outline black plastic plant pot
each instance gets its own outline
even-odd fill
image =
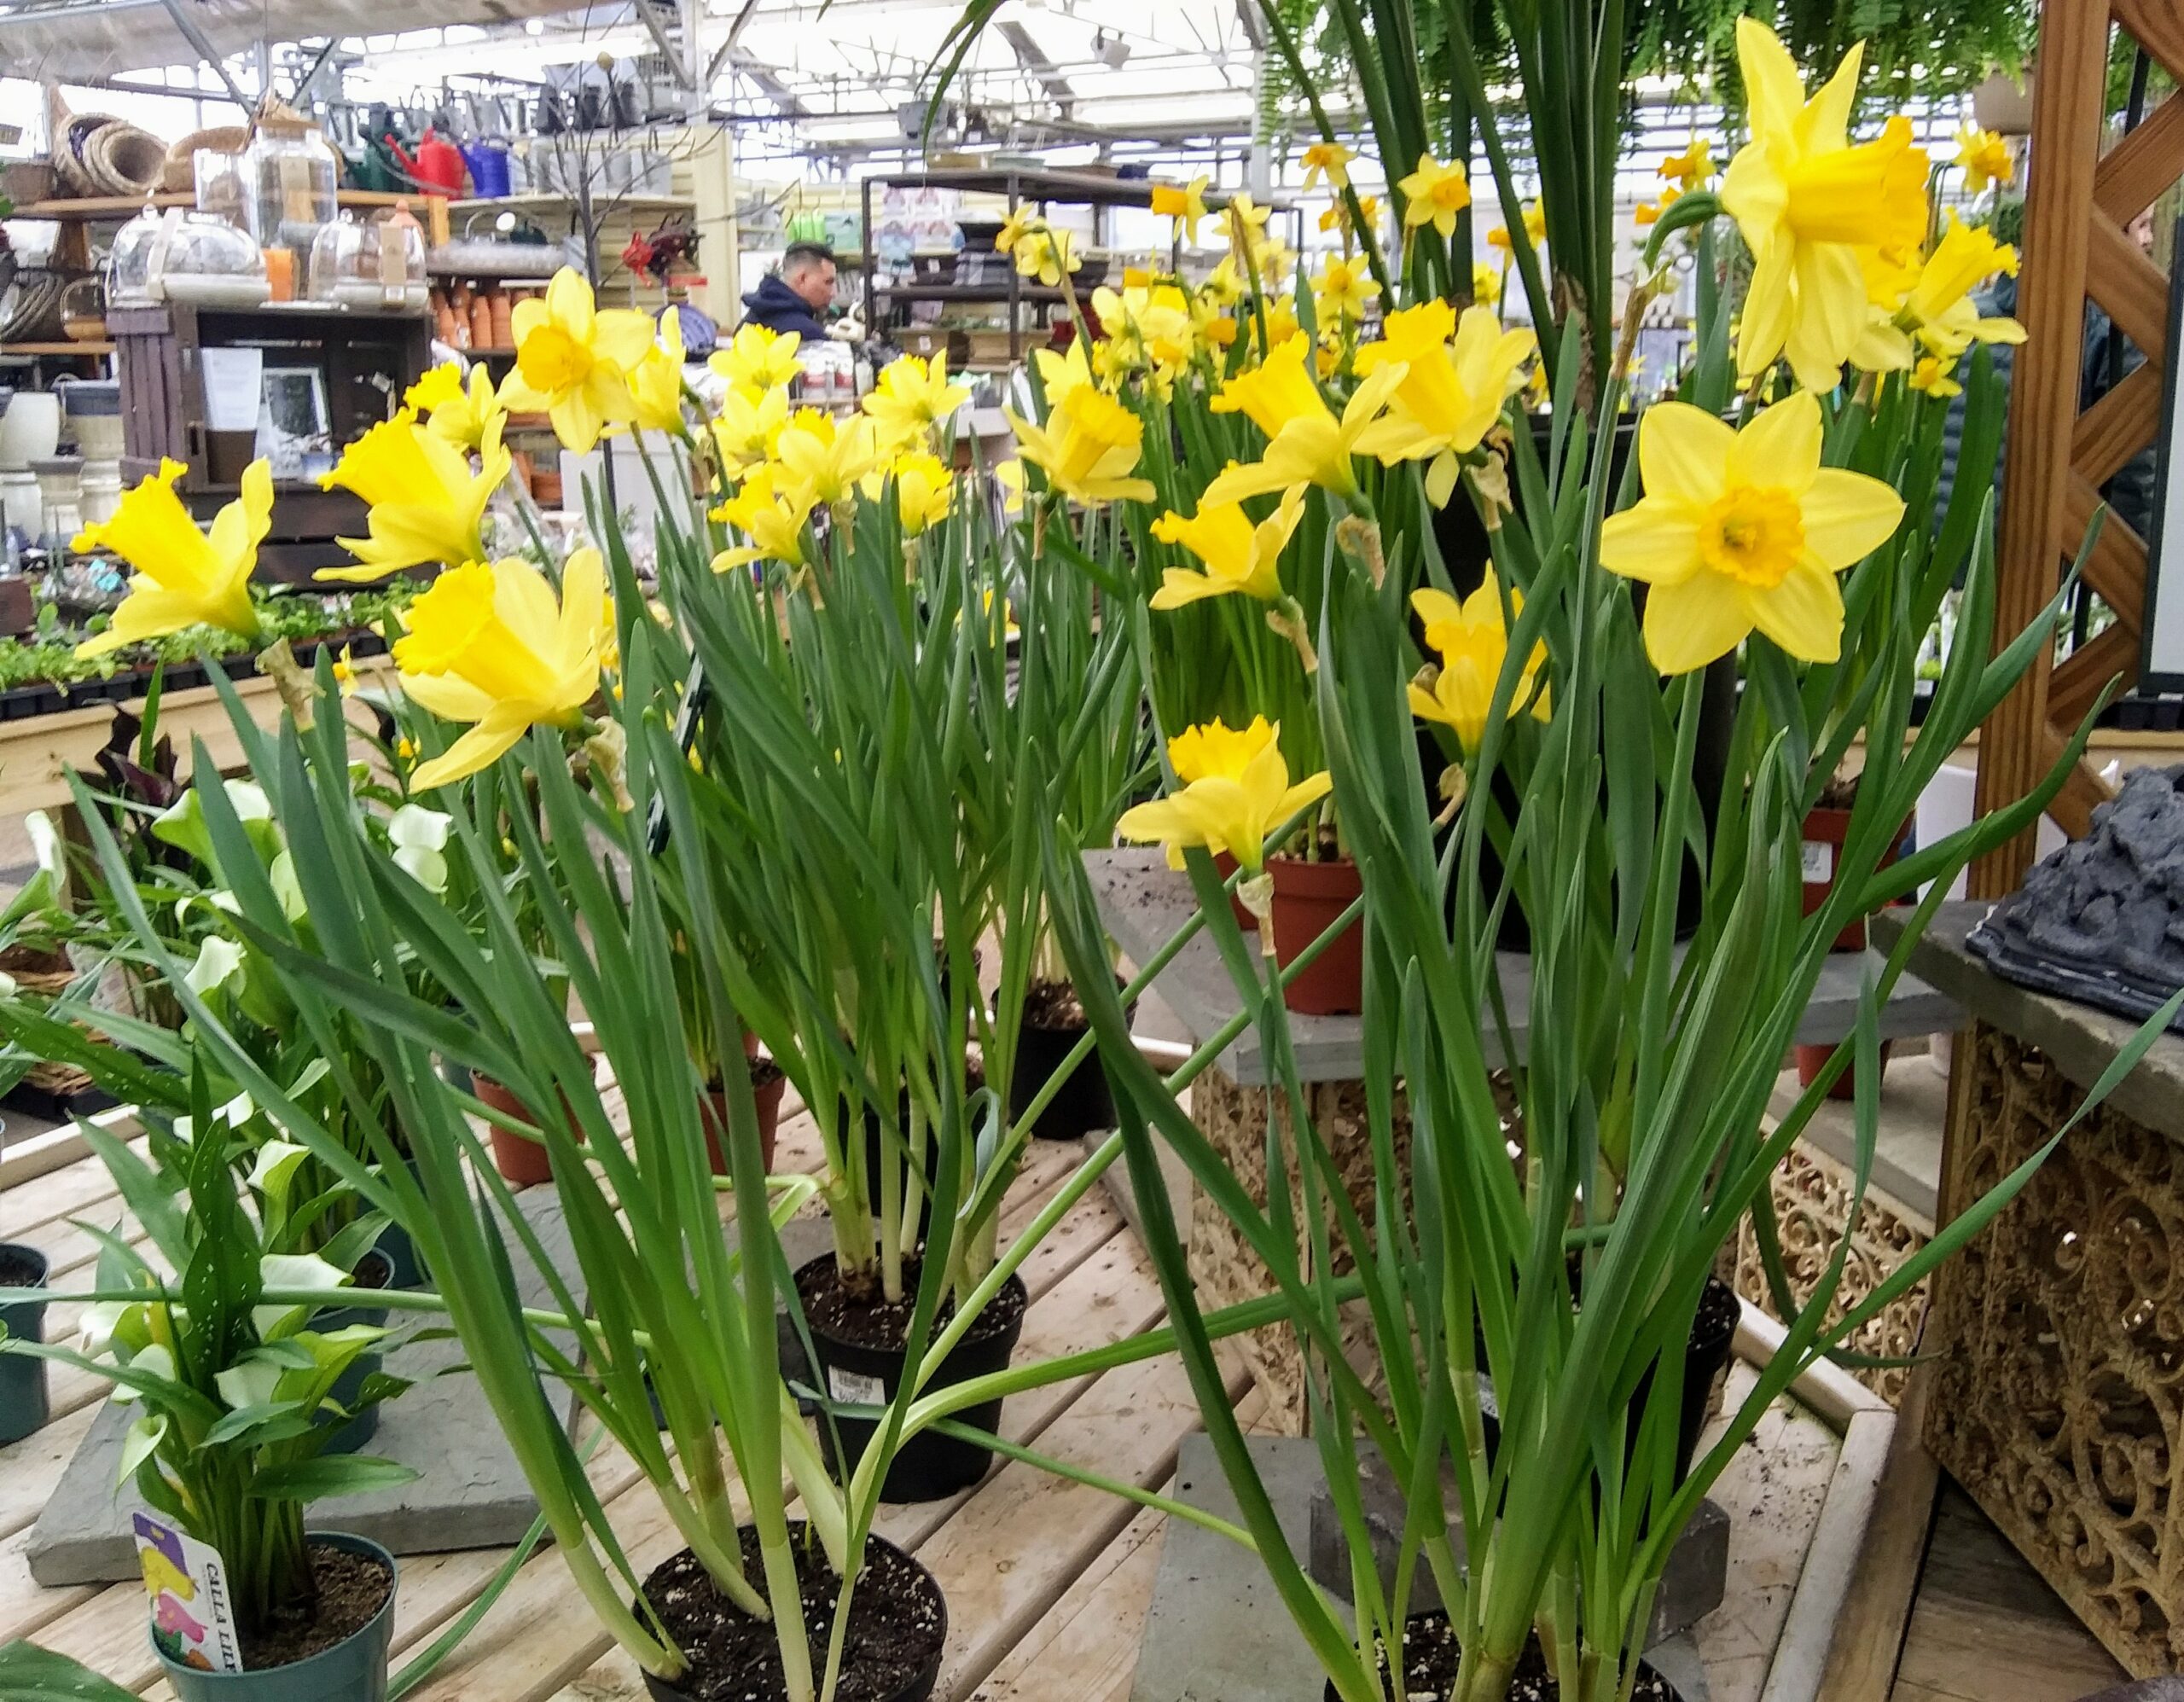
[[[1060,1088],[1031,1127],[1034,1138],[1069,1141],[1118,1126],[1112,1092],[1096,1051],[1083,1060]],[[1029,1006],[1020,1024],[1008,1099],[1011,1123],[1019,1118],[1089,1029],[1080,1010],[1073,1022],[1048,1025],[1036,1023]],[[1136,1008],[1133,1003],[1125,1018],[1134,1023]]]
[[[948,1631],[947,1604],[937,1578],[917,1560],[880,1536],[868,1536],[842,1647],[841,1692],[882,1702],[928,1702],[936,1688]],[[643,1593],[676,1646],[689,1653],[692,1665],[672,1681],[646,1672],[645,1685],[653,1702],[696,1702],[696,1699],[735,1697],[740,1702],[782,1702],[787,1694],[773,1624],[755,1620],[721,1595],[690,1550],[684,1549],[660,1565],[644,1580]],[[836,1599],[840,1581],[804,1521],[792,1520],[787,1527],[804,1601]],[[741,1535],[746,1575],[755,1580],[764,1576],[755,1533],[746,1528]]]
[[[1394,1693],[1409,1702],[1447,1702],[1455,1693],[1461,1647],[1444,1612],[1438,1609],[1412,1615],[1405,1621],[1403,1670]],[[1537,1702],[1559,1702],[1560,1691],[1535,1631],[1519,1656],[1508,1693],[1537,1699]],[[1653,1665],[1641,1659],[1630,1693],[1630,1702],[1681,1702],[1680,1693]],[[1324,1687],[1324,1702],[1343,1702],[1333,1680]]]
[[[835,1402],[877,1407],[890,1402],[901,1385],[906,1356],[900,1343],[912,1309],[909,1298],[898,1306],[861,1304],[843,1293],[832,1253],[800,1266],[794,1277],[816,1356],[816,1379]],[[928,1429],[899,1447],[884,1479],[880,1499],[892,1503],[943,1500],[983,1479],[992,1462],[993,1449]],[[1022,1329],[1029,1297],[1019,1279],[1011,1276],[957,1346],[926,1380],[923,1391],[930,1393],[1007,1368]],[[838,1414],[821,1425],[822,1441],[832,1459],[837,1432],[845,1455],[839,1469],[853,1472],[879,1427],[873,1420]],[[964,1426],[990,1432],[997,1431],[1002,1403],[997,1398],[954,1414]],[[905,1289],[914,1288],[917,1275],[906,1261]]]
[[[49,1262],[44,1252],[19,1244],[0,1244],[0,1326],[9,1340],[42,1342]],[[15,1353],[0,1354],[0,1445],[15,1442],[44,1427],[49,1415],[46,1362],[42,1357]],[[7,1298],[14,1294],[33,1298]]]
[[[286,1664],[225,1673],[204,1671],[170,1658],[154,1631],[152,1643],[178,1702],[385,1702],[388,1690],[391,1643],[398,1577],[393,1556],[375,1542],[344,1533],[313,1532],[309,1540],[311,1548],[332,1549],[364,1557],[383,1567],[387,1578],[385,1599],[367,1623],[331,1647]]]
[[[324,1446],[327,1454],[356,1454],[376,1435],[380,1410],[376,1403],[352,1419],[342,1422],[322,1415],[322,1424],[340,1424],[337,1432]],[[375,1350],[359,1354],[343,1372],[330,1391],[330,1398],[346,1409],[352,1407],[368,1377],[383,1368],[383,1355]],[[395,1288],[396,1263],[382,1245],[369,1249],[358,1261],[351,1274],[354,1287],[371,1292]],[[387,1308],[348,1305],[322,1310],[311,1323],[314,1330],[327,1333],[359,1323],[376,1327],[385,1325]]]
[[[408,1229],[398,1222],[391,1222],[381,1234],[376,1244],[377,1250],[386,1256],[392,1267],[387,1287],[398,1290],[416,1289],[426,1286],[426,1271]],[[419,1163],[413,1158],[406,1162],[413,1179],[420,1177]]]

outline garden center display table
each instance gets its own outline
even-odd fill
[[[1362,1018],[1291,1016],[1292,1047],[1316,1124],[1337,1157],[1362,1216],[1372,1221],[1371,1169],[1363,1086]],[[1188,877],[1167,867],[1161,850],[1144,848],[1084,853],[1103,925],[1127,958],[1146,961],[1195,912]],[[1258,1200],[1265,1200],[1268,1066],[1256,1031],[1246,1031],[1193,1085],[1192,1117]],[[1212,1035],[1243,1008],[1212,938],[1202,930],[1159,976],[1153,987],[1193,1037]],[[1188,1217],[1191,1270],[1208,1304],[1227,1304],[1268,1292],[1263,1268],[1215,1207],[1194,1198]],[[1880,967],[1867,953],[1831,956],[1795,1037],[1801,1043],[1833,1043],[1851,1031],[1863,979]],[[1304,1419],[1303,1366],[1287,1327],[1269,1327],[1241,1339],[1255,1377],[1285,1426],[1300,1431]],[[1908,976],[1900,980],[1879,1019],[1883,1037],[1922,1035],[1954,1027],[1960,1019],[1947,995]],[[1512,1041],[1520,1062],[1528,1041],[1530,959],[1504,951],[1498,960]],[[1490,1024],[1482,1037],[1489,1062],[1504,1062],[1500,1037]],[[1399,1089],[1394,1113],[1398,1148],[1407,1141],[1408,1121]]]
[[[2176,1439],[2184,1431],[2184,1036],[2163,1035],[2099,1109],[2079,1125],[2006,1210],[1937,1274],[1924,1350],[1936,1359],[1924,1443],[2128,1670],[2143,1676],[2175,1670],[2184,1652],[2184,1504],[2171,1493]],[[1971,1025],[1957,1043],[1940,1182],[1938,1220],[2001,1178],[2048,1141],[2139,1027],[2135,1021],[2000,980],[1962,943],[1987,906],[1973,901],[1944,907],[1911,957],[1911,967],[1963,1007]]]

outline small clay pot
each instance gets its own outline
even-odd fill
[[[1837,1049],[1833,1043],[1795,1044],[1795,1063],[1800,1086],[1807,1089],[1816,1081]],[[1827,1091],[1827,1097],[1832,1101],[1850,1101],[1855,1098],[1856,1087],[1856,1068],[1855,1060],[1849,1064]],[[1885,1072],[1892,1054],[1893,1041],[1885,1039],[1880,1043],[1879,1054],[1881,1068]]]
[[[1802,830],[1803,915],[1811,915],[1822,907],[1832,891],[1850,828],[1852,810],[1819,805],[1807,814]],[[1862,916],[1845,925],[1829,948],[1833,952],[1863,951],[1867,943],[1866,919]],[[1900,830],[1875,868],[1886,868],[1896,860],[1904,835]]]
[[[517,1187],[540,1185],[552,1181],[549,1152],[543,1141],[533,1141],[493,1124],[489,1125],[490,1143],[497,1170],[506,1181]],[[530,1111],[510,1092],[494,1078],[473,1072],[473,1089],[477,1099],[495,1110],[532,1126]],[[568,1120],[572,1139],[580,1139],[580,1132],[572,1113]]]
[[[752,1058],[749,1064],[763,1159],[769,1173],[772,1170],[781,1107],[787,1083],[786,1077],[771,1060]],[[712,1171],[716,1176],[729,1176],[731,1169],[724,1145],[730,1125],[725,1089],[715,1088],[705,1092],[700,1102]]]
[[[1278,857],[1267,859],[1266,868],[1273,881],[1271,921],[1277,964],[1285,969],[1321,936],[1362,893],[1362,878],[1355,863],[1346,857],[1317,863]],[[1308,967],[1285,987],[1284,1004],[1293,1013],[1315,1015],[1353,1014],[1362,1010],[1363,930],[1361,916],[1326,947]]]

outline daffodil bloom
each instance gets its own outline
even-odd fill
[[[1371,301],[1380,293],[1380,287],[1363,262],[1339,256],[1329,256],[1312,288],[1322,317],[1352,321],[1362,319]]]
[[[1038,222],[1037,212],[1029,206],[1017,206],[1009,212],[992,241],[995,253],[1006,256],[1011,255],[1027,230]]]
[[[1529,245],[1536,250],[1545,241],[1546,229],[1542,202],[1535,201],[1524,207],[1523,222]],[[1488,235],[1488,245],[1503,253],[1505,265],[1513,258],[1514,242],[1507,226],[1496,226]]]
[[[1693,136],[1683,152],[1669,155],[1657,166],[1657,176],[1666,183],[1673,183],[1678,190],[1687,192],[1703,188],[1714,173],[1710,142],[1705,138]]]
[[[1033,351],[1045,401],[1050,412],[1060,405],[1077,386],[1094,383],[1082,338],[1073,339],[1066,349],[1060,351],[1043,347]]]
[[[1301,188],[1308,192],[1323,179],[1333,189],[1339,190],[1349,187],[1348,165],[1355,156],[1346,147],[1337,142],[1323,141],[1307,147],[1302,155],[1304,171]]]
[[[433,435],[468,451],[480,448],[487,425],[495,416],[504,414],[491,373],[482,361],[472,365],[466,381],[453,363],[432,369],[404,392],[404,404],[426,417],[427,428]]]
[[[922,439],[929,428],[948,417],[971,398],[969,387],[949,382],[944,354],[934,357],[930,363],[921,357],[907,354],[888,363],[878,375],[874,389],[864,397],[862,406],[885,442],[901,449]]]
[[[818,409],[798,409],[776,440],[775,460],[784,486],[793,487],[828,505],[849,502],[861,480],[879,459],[870,421],[861,418],[839,421],[831,414]]]
[[[1167,384],[1190,362],[1197,340],[1187,297],[1180,288],[1171,283],[1117,292],[1103,288],[1093,292],[1093,309],[1107,333],[1113,359],[1123,369],[1149,369]]]
[[[779,333],[762,325],[746,324],[736,330],[727,348],[710,355],[707,363],[712,371],[727,380],[730,386],[759,394],[786,386],[805,370],[798,355],[802,336],[798,333]]]
[[[954,473],[932,454],[922,451],[897,457],[889,471],[895,487],[897,512],[904,536],[915,537],[944,520],[953,508],[956,484]]]
[[[1021,514],[1024,505],[1025,490],[1023,465],[1020,460],[1013,457],[998,462],[991,471],[996,484],[1002,492],[1004,513],[1012,516]]]
[[[259,624],[248,590],[258,546],[269,531],[273,497],[270,462],[252,462],[241,478],[238,497],[218,512],[208,533],[201,531],[172,487],[187,468],[180,462],[163,458],[159,471],[125,494],[112,518],[80,531],[71,544],[78,554],[102,549],[118,555],[133,569],[127,595],[114,612],[107,629],[76,647],[77,658],[94,657],[138,641],[165,636],[199,624],[212,624],[252,642],[259,636]]]
[[[1677,402],[1658,402],[1642,415],[1637,445],[1644,496],[1636,505],[1605,522],[1599,549],[1603,567],[1650,584],[1644,614],[1644,638],[1653,663],[1665,674],[1688,673],[1728,653],[1756,629],[1791,655],[1807,661],[1831,663],[1839,656],[1844,607],[1837,578],[1892,537],[1905,511],[1902,499],[1882,480],[1821,465],[1822,424],[1819,402],[1803,390],[1761,412],[1740,431],[1699,409]]]
[[[1009,412],[1006,415],[1019,442],[1021,459],[1043,468],[1051,486],[1074,500],[1091,505],[1112,501],[1152,501],[1157,493],[1150,481],[1131,476],[1141,455],[1142,419],[1094,386],[1088,385],[1073,389],[1063,402],[1052,410],[1043,427]]]
[[[1474,302],[1484,305],[1497,302],[1502,290],[1503,276],[1501,271],[1489,263],[1479,261],[1473,263],[1472,277],[1472,295]]]
[[[1266,230],[1272,208],[1257,205],[1248,194],[1239,192],[1231,197],[1223,213],[1224,230],[1233,255],[1258,256],[1267,244]],[[1264,268],[1260,269],[1261,277],[1266,276]]]
[[[1049,288],[1060,288],[1065,274],[1072,274],[1081,269],[1082,260],[1075,248],[1072,233],[1043,226],[1027,232],[1017,246],[1013,257],[1019,276]]]
[[[1245,281],[1233,255],[1224,255],[1213,267],[1199,286],[1199,293],[1201,298],[1223,307],[1233,307],[1245,293]]]
[[[1956,162],[1964,172],[1966,190],[1976,196],[1992,186],[2008,187],[2014,178],[2015,165],[2006,138],[1972,125],[1960,126],[1958,135],[1959,148]]]
[[[1412,607],[1425,625],[1425,642],[1438,657],[1438,669],[1413,681],[1407,691],[1414,715],[1449,726],[1467,752],[1478,748],[1507,654],[1507,636],[1499,587],[1490,564],[1484,583],[1462,601],[1432,587],[1413,592]],[[1513,717],[1530,703],[1531,715],[1542,721],[1549,717],[1548,692],[1535,687],[1548,658],[1546,645],[1539,641],[1526,659],[1507,710]],[[1522,594],[1513,589],[1510,594],[1513,611],[1522,613]]]
[[[716,573],[761,560],[775,560],[793,567],[805,565],[804,541],[806,526],[816,499],[801,485],[786,489],[777,487],[778,468],[770,464],[750,473],[736,493],[712,511],[712,517],[723,520],[750,538],[750,545],[733,547],[716,555],[711,565]]]
[[[1907,380],[1911,388],[1930,395],[1945,398],[1960,393],[1962,386],[1951,375],[1953,364],[1929,355],[1919,357]]]
[[[1201,505],[1220,505],[1310,482],[1344,497],[1354,494],[1356,487],[1352,460],[1365,433],[1379,417],[1409,369],[1400,361],[1382,361],[1356,389],[1338,420],[1303,367],[1311,349],[1302,334],[1288,338],[1258,370],[1232,378],[1212,404],[1217,411],[1245,410],[1270,438],[1258,462],[1228,465],[1200,496]]]
[[[1399,367],[1403,370],[1386,415],[1363,433],[1359,449],[1390,464],[1400,460],[1428,461],[1426,494],[1436,507],[1445,505],[1461,473],[1461,458],[1472,453],[1501,415],[1504,404],[1525,385],[1524,366],[1536,350],[1535,333],[1521,328],[1505,330],[1491,310],[1474,305],[1458,318],[1446,302],[1431,301],[1388,316],[1385,340],[1360,348],[1356,361],[1362,374]]]
[[[1749,382],[1785,353],[1799,383],[1818,392],[1832,389],[1869,317],[1860,250],[1907,254],[1915,252],[1927,228],[1926,155],[1913,145],[1908,119],[1892,117],[1878,139],[1852,146],[1846,136],[1862,50],[1854,45],[1833,78],[1808,103],[1795,62],[1772,31],[1748,17],[1737,22],[1738,50],[1750,101],[1752,139],[1732,159],[1720,195],[1753,255],[1754,269],[1741,319],[1737,356],[1740,376]]]
[[[597,310],[590,285],[577,271],[565,266],[554,277],[544,297],[518,301],[511,317],[517,351],[516,363],[501,384],[500,400],[510,410],[546,412],[562,445],[580,454],[594,448],[606,424],[630,419],[633,409],[626,378],[654,345],[653,322],[642,312],[623,309]]]
[[[1202,174],[1183,187],[1159,183],[1151,188],[1150,211],[1156,215],[1175,219],[1188,245],[1195,246],[1198,241],[1198,224],[1208,215],[1204,196],[1211,179]]]
[[[629,372],[627,383],[631,402],[632,423],[639,429],[673,433],[682,431],[685,424],[682,394],[685,352],[679,313],[669,312],[659,321],[659,338]]]
[[[1275,512],[1254,526],[1239,504],[1200,505],[1195,516],[1188,519],[1171,510],[1155,521],[1151,530],[1158,541],[1187,549],[1204,563],[1203,572],[1170,567],[1164,571],[1162,586],[1150,598],[1150,607],[1167,611],[1208,598],[1238,593],[1263,602],[1273,602],[1283,595],[1278,570],[1281,555],[1303,516],[1304,489],[1300,485],[1286,491]]]
[[[369,537],[337,539],[362,564],[357,567],[319,570],[316,578],[357,584],[375,580],[399,569],[429,563],[458,564],[483,555],[480,527],[485,507],[513,463],[501,440],[504,414],[488,420],[480,447],[480,469],[474,474],[464,450],[421,427],[406,408],[348,446],[336,467],[319,480],[322,488],[347,488],[367,503]]]
[[[1465,163],[1443,164],[1428,154],[1421,154],[1417,169],[1397,182],[1397,188],[1404,197],[1403,222],[1407,231],[1431,224],[1443,239],[1452,236],[1458,215],[1471,206],[1472,199]]]
[[[1655,224],[1679,196],[1680,192],[1673,188],[1664,188],[1655,202],[1640,202],[1634,210],[1634,224],[1641,229]]]
[[[723,399],[721,411],[711,426],[724,479],[733,484],[773,458],[776,443],[791,415],[788,393],[785,386],[760,392],[733,387]]]
[[[345,643],[338,657],[332,665],[331,672],[344,697],[352,695],[357,688],[358,678],[354,661],[351,645]]]
[[[1868,288],[1880,300],[1850,357],[1853,364],[1869,371],[1908,370],[1915,362],[1914,340],[1950,368],[1972,342],[2019,344],[2025,340],[2023,327],[2012,317],[1979,315],[1970,293],[1998,274],[2016,275],[2018,258],[2013,247],[1996,241],[1985,226],[1964,226],[1952,212],[1931,253],[1914,269],[1868,268]],[[1901,299],[1892,315],[1885,304]]]
[[[1170,744],[1170,763],[1184,786],[1180,793],[1130,809],[1118,822],[1116,831],[1124,839],[1165,844],[1170,866],[1182,867],[1186,847],[1202,846],[1217,854],[1225,851],[1254,874],[1263,866],[1265,836],[1273,829],[1331,791],[1331,775],[1323,770],[1292,786],[1279,743],[1279,728],[1259,717],[1244,729],[1232,730],[1218,719],[1177,735]]]
[[[442,574],[408,609],[408,632],[396,642],[392,655],[404,689],[421,707],[444,720],[473,723],[446,752],[421,765],[411,777],[412,793],[426,791],[473,774],[493,763],[534,725],[572,726],[600,688],[600,647],[609,620],[601,558],[595,549],[574,551],[564,566],[560,600],[541,571],[519,558],[462,565]]]

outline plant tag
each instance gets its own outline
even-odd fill
[[[243,1670],[231,1598],[220,1553],[150,1514],[139,1511],[131,1519],[143,1578],[151,1602],[154,1644],[168,1659],[199,1670],[222,1674]]]
[[[1833,866],[1833,845],[1827,840],[1806,840],[1802,842],[1802,878],[1804,882],[1811,884],[1824,883],[1832,880]]]
[[[828,1376],[829,1391],[835,1400],[845,1403],[877,1406],[887,1404],[888,1396],[884,1381],[880,1377],[855,1372],[839,1367],[829,1367]]]

